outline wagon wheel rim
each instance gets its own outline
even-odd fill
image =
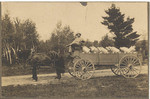
[[[122,73],[125,78],[134,78],[138,76],[140,74],[141,70],[141,63],[138,57],[134,56],[126,56],[122,58],[119,63],[119,67],[121,68],[123,73]]]
[[[82,80],[90,79],[93,75],[95,71],[95,69],[94,65],[91,61],[82,59],[78,60],[74,65],[74,72],[77,78],[78,78]]]

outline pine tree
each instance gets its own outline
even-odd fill
[[[125,17],[125,14],[123,14],[120,12],[120,8],[118,8],[114,5],[116,4],[112,4],[112,6],[107,10],[105,10],[105,11],[108,16],[102,17],[104,20],[105,21],[101,22],[102,24],[107,26],[107,27],[110,31],[112,33],[116,36],[113,38],[114,40],[115,47],[119,48],[122,47],[129,47],[135,45],[135,44],[138,39],[139,36],[141,36],[136,33],[138,32],[133,32],[132,23],[133,25],[134,19],[135,18],[131,18],[129,17],[125,20],[124,21]]]

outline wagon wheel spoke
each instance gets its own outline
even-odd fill
[[[94,69],[92,65],[93,64],[89,65],[90,66],[86,67],[88,70],[89,71]]]
[[[131,68],[135,71],[139,71],[140,69],[135,68]]]
[[[91,73],[88,71],[84,74],[86,77],[87,78],[91,76]]]
[[[81,66],[81,68],[84,63],[84,61],[82,60],[80,61],[79,62],[79,66]]]
[[[131,68],[130,72],[131,70],[131,77],[135,77],[133,76],[137,75],[136,72],[134,72]]]
[[[129,71],[123,75],[124,77],[128,78],[132,78],[133,75],[132,70],[129,69]]]
[[[123,74],[121,75],[123,75],[129,72],[129,69],[127,68],[123,68]]]
[[[140,74],[135,70],[133,69],[131,70],[137,74]]]
[[[80,77],[78,78],[83,79],[85,74],[85,73],[81,71],[79,72],[78,73],[77,77]]]
[[[118,69],[120,75],[122,75],[122,70],[120,69]]]
[[[124,74],[123,73],[122,69],[118,69],[120,75]]]
[[[132,63],[133,57],[129,57],[129,62],[130,64],[133,63],[133,61]]]
[[[139,63],[139,61],[138,60],[134,60],[133,63],[134,64]]]
[[[122,74],[125,74],[129,72],[129,68],[125,67],[124,69],[123,67],[124,73]]]
[[[121,70],[121,75],[125,74],[126,73],[124,69]]]
[[[112,69],[115,73],[117,70],[117,68]]]
[[[120,69],[120,73],[121,75],[124,74],[124,70],[122,69]]]
[[[82,76],[86,79],[92,78],[90,77],[92,76],[94,72],[92,71],[88,71],[84,72]]]
[[[79,64],[75,65],[75,67],[74,72],[77,77],[81,76],[82,75],[81,68],[80,64]]]
[[[118,73],[118,69],[115,70],[116,74],[120,74]]]
[[[133,77],[134,75],[134,70],[133,72],[131,68],[130,73],[130,77]]]
[[[126,66],[128,63],[124,61],[123,61],[120,66],[121,67],[122,66]]]
[[[140,66],[140,63],[138,62],[136,63],[132,64],[135,66]]]
[[[131,70],[126,74],[125,74],[127,78],[130,78],[131,76]]]
[[[75,74],[77,78],[79,74],[79,73],[78,70]]]
[[[137,61],[134,57],[132,61],[133,64],[137,62],[138,60]]]
[[[82,66],[84,64],[84,60],[82,58],[81,63]]]
[[[88,67],[91,65],[90,62],[86,62],[85,65]]]
[[[115,72],[119,75],[120,75],[120,74],[119,67],[118,70],[117,68]]]
[[[133,69],[131,70],[138,74],[140,73],[140,70],[140,69],[135,68],[131,68]],[[139,72],[137,72],[138,70]]]
[[[83,79],[83,80],[87,78],[86,73],[84,73],[81,75],[81,79]]]
[[[128,62],[129,62],[127,57],[122,61],[126,61],[124,62],[128,64]]]
[[[80,64],[77,64],[75,68],[81,68]]]
[[[114,74],[119,76],[120,75],[119,68],[120,67],[111,67],[111,69]]]
[[[120,73],[119,69],[120,68],[116,69],[115,73],[116,71],[116,74],[120,75]]]
[[[80,71],[76,71],[76,73],[75,73],[77,77],[81,76],[82,73]]]
[[[81,70],[81,68],[79,65],[75,67],[75,70],[79,70],[77,71]]]
[[[87,72],[83,74],[83,76],[84,78],[81,78],[84,79],[85,78],[86,79],[88,79],[91,75],[92,77],[92,72],[91,74],[88,70]]]

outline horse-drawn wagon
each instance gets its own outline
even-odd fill
[[[71,56],[69,59],[68,66],[68,68],[67,66],[69,72],[72,76],[83,80],[90,79],[94,73],[95,71],[95,67],[98,66],[108,66],[110,67],[112,72],[116,75],[123,76],[126,78],[133,78],[137,77],[140,73],[141,69],[141,55],[137,53],[84,53],[81,51],[75,51]],[[51,51],[50,50],[49,55],[46,55],[41,53],[37,53],[29,56],[33,56],[30,58],[30,62],[32,66],[33,78],[37,79],[37,75],[36,70],[37,67],[42,68],[44,65],[47,66],[51,64],[53,64],[54,65],[59,56],[57,52]]]
[[[79,51],[75,51],[72,55],[73,58],[72,58],[68,64],[69,72],[71,75],[79,79],[81,79],[83,80],[91,78],[94,73],[95,69],[95,66],[110,66],[112,72],[116,75],[121,75],[127,78],[133,78],[137,77],[140,73],[141,69],[141,62],[140,55],[137,53],[106,53],[108,54],[100,53],[84,53]]]

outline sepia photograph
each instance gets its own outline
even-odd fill
[[[110,99],[148,99],[149,95],[149,74],[148,70],[149,62],[149,20],[149,2],[143,2],[93,2],[73,2],[1,2],[1,59],[2,63],[1,70],[2,70],[1,77],[1,93],[2,97],[14,98],[21,97],[27,98],[31,97],[37,99],[45,97],[58,99],[61,98],[69,98]]]

